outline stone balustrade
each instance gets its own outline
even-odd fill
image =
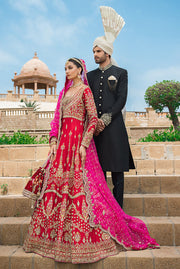
[[[58,96],[60,95],[53,95],[39,94],[39,91],[35,91],[34,94],[14,94],[12,90],[8,90],[7,93],[8,94],[0,94],[0,101],[17,101],[17,102],[21,100],[22,99],[27,99],[29,101],[38,101],[43,102],[41,101],[48,102],[57,102]]]

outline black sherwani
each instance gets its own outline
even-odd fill
[[[93,93],[96,105],[99,119],[104,113],[111,113],[112,118],[111,122],[99,135],[94,137],[95,142],[100,163],[104,171],[119,172],[128,171],[135,168],[129,145],[127,133],[123,119],[121,110],[125,105],[127,97],[127,86],[128,82],[126,70],[113,65],[111,65],[103,70],[99,68],[92,71],[87,74],[89,85]],[[109,83],[107,82],[109,77]],[[111,80],[115,78],[115,80]]]

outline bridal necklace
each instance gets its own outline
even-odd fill
[[[81,81],[80,82],[72,85],[72,87],[77,87],[81,85],[82,84],[84,83]]]

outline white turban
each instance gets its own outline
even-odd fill
[[[101,48],[103,50],[110,55],[112,55],[113,51],[113,43],[116,38],[123,27],[125,23],[123,18],[119,15],[117,13],[113,8],[104,6],[101,6],[100,9],[102,20],[103,25],[105,34],[105,36],[103,36],[96,38],[93,44],[93,48],[97,46]]]
[[[93,48],[97,46],[99,47],[104,51],[110,55],[112,55],[113,51],[113,43],[108,42],[105,37],[106,36],[103,36],[96,38],[93,44]]]

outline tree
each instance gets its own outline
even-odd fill
[[[179,81],[167,80],[163,80],[162,82],[158,82],[154,85],[148,88],[145,93],[145,100],[147,104],[153,108],[157,112],[162,112],[165,107],[167,107],[169,111],[169,115],[168,118],[173,121],[172,122],[174,129],[180,129],[179,124],[178,113],[178,109],[180,106],[180,83]]]

